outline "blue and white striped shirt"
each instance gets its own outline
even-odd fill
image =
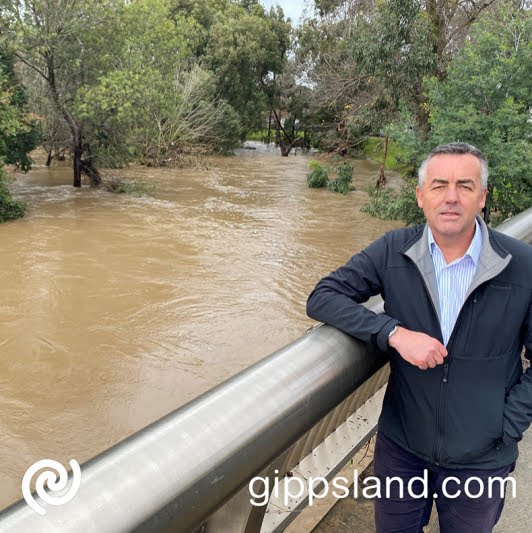
[[[475,232],[471,243],[464,256],[455,260],[451,263],[447,264],[441,251],[435,241],[429,226],[428,229],[428,243],[434,266],[437,282],[440,310],[441,326],[444,345],[447,345],[460,310],[464,302],[465,295],[471,282],[480,257],[482,246],[482,233],[478,221],[475,220]]]

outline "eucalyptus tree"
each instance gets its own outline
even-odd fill
[[[443,80],[435,75],[427,79],[425,87],[430,129],[428,137],[423,134],[411,112],[404,107],[401,118],[391,130],[391,134],[400,142],[405,159],[415,169],[429,150],[441,143],[458,140],[473,144],[483,151],[489,160],[490,174],[484,217],[486,221],[498,221],[516,214],[532,205],[532,182],[529,175],[532,162],[532,86],[529,81],[532,68],[532,17],[530,11],[508,1],[499,3],[496,9],[486,11],[472,27],[468,38],[462,49],[456,53],[446,70]],[[399,218],[407,222],[419,222],[422,217],[421,213],[415,206],[415,176],[410,176],[399,196],[389,191],[380,199],[375,197],[368,208],[374,215],[386,218]]]
[[[315,118],[315,130],[320,138],[320,143],[326,148],[345,153],[350,149],[361,145],[368,136],[385,134],[386,125],[395,119],[401,101],[406,100],[413,109],[420,107],[416,97],[421,91],[422,77],[434,69],[433,38],[430,26],[420,12],[420,3],[416,0],[392,0],[378,3],[367,0],[367,2],[342,1],[323,1],[316,4],[323,21],[313,19],[300,30],[299,41],[301,52],[308,64],[307,69],[315,95],[313,103]],[[383,163],[378,185],[384,184],[384,167]]]
[[[221,124],[228,111],[224,102],[219,101],[213,86],[212,75],[201,68],[195,55],[201,36],[198,23],[192,18],[176,12],[170,0],[134,0],[121,7],[114,30],[117,43],[116,68],[100,74],[99,83],[83,89],[79,110],[96,137],[98,154],[110,166],[121,165],[133,160],[159,165],[170,161],[180,149],[189,144],[214,144],[221,136]]]
[[[68,128],[74,168],[74,186],[80,186],[82,172],[88,175],[92,185],[97,185],[101,180],[98,166],[117,166],[136,160],[158,163],[171,160],[173,154],[186,144],[199,143],[212,147],[238,137],[235,113],[220,97],[211,74],[199,65],[196,55],[203,37],[200,24],[192,17],[176,11],[174,0],[19,0],[13,1],[1,0],[3,30],[13,42],[27,84],[31,86],[33,95],[48,94],[36,108],[45,116],[43,131],[50,150],[62,149],[57,143],[64,130],[57,121],[58,116]]]
[[[55,107],[69,127],[73,157],[73,185],[80,187],[82,170],[87,173],[93,185],[99,184],[100,179],[91,159],[90,139],[85,137],[83,121],[78,116],[79,93],[82,88],[96,84],[100,73],[114,68],[113,59],[111,52],[113,39],[112,24],[119,2],[96,0],[2,0],[1,7],[5,32],[12,38],[17,58],[46,84]],[[90,156],[83,161],[84,152]]]
[[[261,129],[264,124],[264,115],[271,109],[277,77],[283,72],[290,43],[290,22],[285,19],[282,10],[272,10],[267,13],[261,4],[255,1],[236,3],[228,2],[210,28],[205,60],[209,68],[216,74],[219,93],[239,113],[243,132],[252,129]]]
[[[314,128],[325,148],[341,151],[360,144],[367,135],[385,135],[386,125],[396,120],[401,103],[413,112],[417,123],[427,136],[429,126],[425,95],[423,89],[423,77],[436,75],[440,80],[444,79],[447,64],[463,43],[469,28],[483,10],[490,6],[494,0],[389,0],[382,2],[371,0],[316,0],[316,15],[305,22],[299,31],[297,56],[307,73],[315,94],[313,109],[315,115]]]
[[[494,216],[499,220],[516,214],[532,205],[532,181],[529,176],[532,165],[532,86],[530,79],[532,68],[532,13],[525,9],[517,9],[509,2],[501,2],[496,10],[486,14],[472,29],[469,40],[449,65],[443,82],[436,77],[427,81],[431,129],[430,140],[433,145],[451,139],[459,139],[479,147],[486,155],[490,164],[490,176],[484,217],[488,221]]]

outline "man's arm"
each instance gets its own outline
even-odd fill
[[[402,327],[392,336],[389,343],[389,335],[396,326],[401,326],[399,321],[385,314],[378,315],[362,305],[371,296],[382,293],[383,285],[381,273],[385,271],[388,249],[385,235],[360,253],[352,257],[348,263],[320,281],[310,295],[307,302],[307,313],[309,317],[333,326],[363,341],[374,344],[384,352],[392,345],[405,360],[423,370],[434,367],[442,362],[448,351],[439,341],[423,333],[410,331]]]
[[[307,313],[309,317],[333,326],[363,341],[376,345],[383,351],[388,350],[388,335],[399,322],[393,318],[384,314],[378,315],[371,311],[361,304],[367,301],[371,296],[381,293],[383,289],[382,279],[380,273],[384,272],[387,250],[386,239],[384,235],[360,253],[353,256],[348,263],[321,280],[309,296],[307,303]]]
[[[532,366],[530,366],[523,374],[519,382],[511,388],[505,402],[503,433],[503,441],[507,444],[513,441],[520,441],[524,431],[530,426],[532,419]],[[532,300],[523,326],[524,335],[525,357],[532,362]]]

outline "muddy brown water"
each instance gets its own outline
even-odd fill
[[[41,459],[52,458],[66,465],[71,458],[83,462],[300,336],[313,323],[305,314],[305,298],[319,279],[397,223],[374,220],[359,211],[366,198],[362,188],[376,178],[378,163],[357,161],[354,182],[357,189],[346,196],[306,188],[307,163],[317,155],[301,154],[282,159],[275,149],[249,142],[250,149],[237,150],[234,157],[205,159],[202,170],[133,168],[126,172],[156,186],[152,196],[139,198],[71,186],[71,169],[67,163],[47,169],[40,158],[30,173],[19,175],[12,191],[29,205],[25,218],[0,225],[0,509],[21,498],[21,480],[28,466]]]

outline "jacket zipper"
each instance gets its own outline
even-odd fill
[[[449,362],[447,359],[443,367],[443,377],[440,389],[440,400],[438,406],[438,421],[437,436],[433,451],[433,455],[436,465],[438,465],[441,453],[441,449],[443,445],[444,419],[444,414],[446,391],[448,378]],[[410,257],[405,254],[405,256],[409,258],[415,266],[421,278],[427,297],[430,302],[435,315],[441,334],[441,324],[439,316],[429,291],[425,280],[417,264]],[[448,349],[448,354],[447,358],[450,358],[450,353]],[[452,338],[455,327],[451,335]],[[461,314],[462,309],[459,314]]]
[[[438,410],[438,431],[434,456],[435,465],[439,465],[440,462],[443,444],[444,426],[445,411],[447,386],[449,366],[447,361],[443,366],[443,376],[440,389],[440,398]]]
[[[448,378],[449,366],[451,361],[452,353],[450,347],[454,338],[454,334],[457,325],[463,314],[463,310],[466,304],[476,291],[475,289],[463,303],[450,336],[447,346],[448,353],[443,366],[443,374],[440,389],[440,398],[438,406],[438,415],[437,436],[433,452],[435,465],[439,465],[443,446],[444,424],[446,400]],[[436,317],[441,332],[441,324],[437,310],[431,297],[425,280],[417,264],[410,257],[405,254],[412,262],[416,267],[422,280],[426,293]]]
[[[457,317],[457,318],[447,345],[448,354],[443,365],[443,372],[440,390],[440,398],[438,410],[438,432],[435,446],[434,459],[436,465],[440,464],[443,445],[443,440],[445,427],[444,425],[448,376],[450,366],[452,358],[452,350],[451,348],[454,343],[455,337],[455,332],[462,318],[465,306],[472,297],[474,302],[476,302],[476,297],[473,297],[475,290],[468,297],[464,302]]]

